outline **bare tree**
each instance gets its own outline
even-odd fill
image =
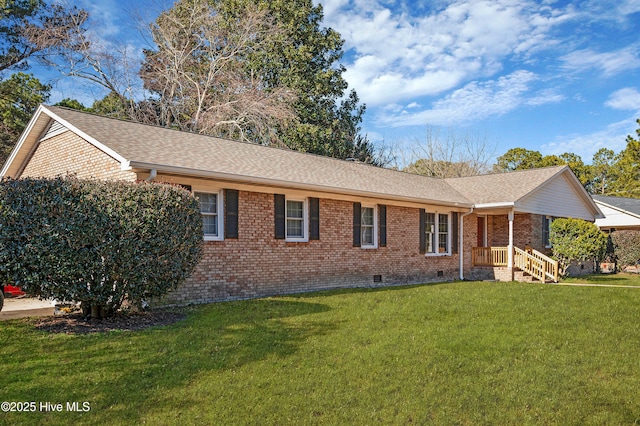
[[[158,124],[197,132],[237,138],[248,141],[270,144],[279,142],[279,137],[274,130],[278,125],[283,126],[295,119],[295,113],[291,106],[295,98],[294,92],[282,86],[267,88],[261,76],[253,72],[249,53],[260,48],[268,40],[273,40],[281,31],[266,12],[254,6],[247,6],[238,19],[227,19],[204,0],[179,1],[173,8],[163,13],[151,27],[152,39],[158,50],[145,50],[146,57],[141,70],[145,88],[155,95],[152,101],[155,106]]]
[[[441,178],[469,176],[486,173],[491,170],[490,164],[496,149],[489,146],[486,137],[472,136],[466,134],[462,135],[452,130],[448,130],[445,135],[441,136],[439,131],[428,126],[425,141],[416,141],[411,150],[410,164],[404,168],[406,172]]]
[[[28,59],[34,59],[46,62],[51,60],[55,56],[69,49],[76,48],[78,39],[85,31],[84,25],[88,17],[88,13],[76,7],[68,7],[58,4],[46,4],[40,0],[28,1],[30,2],[12,1],[3,1],[0,13],[0,72],[9,68],[20,69],[29,68]]]
[[[139,62],[134,59],[135,55],[128,46],[117,44],[107,41],[95,34],[82,31],[83,20],[70,17],[69,26],[75,25],[74,37],[67,38],[61,46],[61,51],[59,57],[42,58],[46,65],[60,72],[62,76],[79,78],[106,90],[110,96],[115,96],[121,104],[120,108],[128,118],[135,120],[138,116],[135,94],[141,92],[141,84],[137,75]]]

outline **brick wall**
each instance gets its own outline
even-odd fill
[[[129,171],[122,171],[119,162],[95,147],[75,134],[69,131],[44,140],[39,144],[20,177],[54,177],[60,175],[64,176],[74,174],[81,178],[91,178],[132,181],[136,181],[136,174]]]
[[[523,249],[527,246],[531,246],[536,250],[546,253],[548,251],[542,244],[542,216],[533,214],[516,214],[514,218],[513,231],[514,229],[514,245],[519,248]],[[488,246],[505,247],[509,244],[509,224],[507,215],[498,215],[494,216],[488,216]]]
[[[352,246],[353,202],[320,199],[320,240],[298,243],[274,239],[273,194],[241,191],[239,199],[239,238],[205,242],[204,256],[191,278],[166,298],[165,303],[176,304],[191,302],[197,303],[345,287],[379,286],[449,280],[458,278],[459,255],[427,257],[419,253],[419,209],[387,205],[387,246],[373,249],[366,249]],[[382,281],[375,284],[373,275],[381,275]]]
[[[477,216],[478,215],[472,214],[463,217],[463,232],[464,230],[463,239],[464,249],[461,251],[463,252],[464,270],[463,270],[465,279],[471,279],[472,265],[472,257],[471,248],[477,245],[477,241],[478,223]]]

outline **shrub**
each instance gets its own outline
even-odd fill
[[[189,276],[199,259],[202,247],[202,221],[197,202],[188,191],[174,186],[155,184],[84,180],[74,178],[4,180],[0,182],[0,272],[30,295],[67,302],[82,302],[84,306],[103,307],[108,311],[116,311],[127,298],[135,303],[147,298],[163,296]]]
[[[561,274],[566,275],[567,267],[574,261],[592,261],[596,264],[603,257],[606,249],[607,239],[606,235],[593,223],[578,219],[565,219],[561,218],[553,221],[551,225],[550,234],[550,242],[552,246],[553,257],[558,260]]]
[[[611,234],[611,239],[613,244],[614,256],[618,266],[622,267],[636,265],[640,260],[640,231],[626,230],[616,231]]]

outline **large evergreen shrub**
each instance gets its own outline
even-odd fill
[[[27,294],[69,302],[82,302],[85,306],[102,307],[109,311],[117,310],[126,298],[134,302],[164,295],[188,277],[200,258],[202,246],[202,221],[197,202],[189,192],[181,188],[168,185],[59,178],[54,179],[34,178],[16,180],[4,178],[0,183],[0,271],[6,279],[21,287]]]
[[[613,246],[614,257],[619,268],[623,268],[627,266],[634,266],[640,262],[640,231],[628,230],[622,230],[620,231],[616,231],[611,234],[611,238]]]
[[[549,240],[552,246],[553,257],[558,260],[561,274],[566,275],[567,269],[570,264],[575,261],[593,261],[595,265],[601,260],[604,255],[606,249],[607,239],[606,235],[593,223],[578,219],[568,219],[560,218],[554,220],[551,225]]]

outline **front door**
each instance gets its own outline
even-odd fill
[[[486,245],[486,216],[478,216],[477,219],[477,247],[485,247]]]

